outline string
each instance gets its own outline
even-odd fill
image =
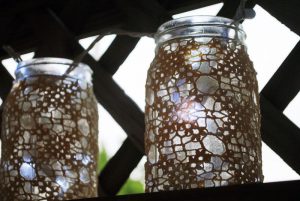
[[[86,49],[74,59],[73,63],[72,63],[64,74],[64,76],[68,75],[69,73],[75,69],[86,55],[95,45],[102,37],[103,39],[103,35],[99,35],[89,46],[87,49]]]
[[[11,46],[7,45],[3,45],[2,47],[8,54],[10,56],[18,63],[22,61],[22,59],[20,55],[20,54],[17,53]]]
[[[237,9],[234,17],[233,18],[233,23],[232,21],[231,25],[235,25],[237,28],[239,24],[242,20],[248,19],[252,19],[254,18],[256,14],[254,10],[255,9],[250,8],[246,8],[246,6],[247,0],[240,0],[240,3]]]
[[[66,76],[75,69],[88,53],[97,43],[100,40],[106,35],[113,34],[124,35],[133,37],[137,37],[139,38],[145,36],[152,37],[155,35],[152,33],[144,33],[132,32],[121,30],[115,29],[117,30],[103,32],[98,35],[94,40],[88,47],[87,49],[86,49],[76,57],[72,63],[69,67],[64,74],[64,76]]]

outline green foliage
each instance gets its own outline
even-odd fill
[[[124,195],[128,194],[143,193],[144,191],[144,187],[142,183],[142,182],[130,179],[128,179],[119,192],[118,195]]]
[[[118,194],[118,195],[122,195],[139,193],[143,193],[144,191],[144,187],[141,181],[133,180],[129,178],[122,187]],[[98,159],[99,163],[98,161],[97,173],[99,174],[102,171],[109,159],[107,154],[105,150],[106,149],[102,149],[99,154],[98,157],[99,157]]]
[[[106,149],[102,149],[99,154],[98,157],[98,162],[97,173],[99,174],[101,172],[108,161],[109,159],[105,150]]]

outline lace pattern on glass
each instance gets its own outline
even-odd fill
[[[146,104],[145,115],[146,127],[145,138],[147,161],[145,165],[146,171],[146,191],[149,192],[229,185],[263,181],[261,162],[260,116],[256,73],[243,45],[231,39],[200,37],[181,38],[168,41],[160,45],[156,51],[156,56],[148,72],[146,88]]]
[[[13,84],[13,88],[5,103],[3,114],[2,131],[2,147],[1,170],[0,175],[1,181],[2,199],[7,200],[62,200],[75,199],[87,197],[95,197],[97,194],[97,178],[96,171],[98,148],[97,144],[98,132],[97,127],[98,122],[97,103],[93,93],[92,86],[83,81],[76,80],[68,77],[63,79],[59,76],[45,76],[28,77]]]

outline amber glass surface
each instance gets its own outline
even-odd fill
[[[49,75],[42,72],[40,72],[32,77],[30,73],[26,73],[26,77],[19,77],[15,83],[4,104],[1,138],[2,142],[1,170],[0,175],[1,181],[0,183],[2,200],[8,201],[15,200],[63,200],[74,199],[97,196],[97,177],[96,172],[98,148],[98,122],[97,103],[93,93],[92,85],[88,81],[76,79],[72,77],[65,77],[57,75]],[[38,64],[41,69],[44,64]]]
[[[259,182],[263,180],[262,171],[260,125],[260,114],[256,73],[247,53],[245,43],[237,38],[221,37],[221,32],[218,37],[210,36],[208,31],[204,36],[200,34],[191,36],[190,35],[176,36],[169,40],[165,40],[157,44],[156,55],[148,72],[146,87],[146,97],[145,120],[146,124],[145,145],[147,160],[145,167],[146,191],[149,192],[219,186]],[[172,29],[176,33],[176,27]]]

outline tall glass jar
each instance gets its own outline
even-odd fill
[[[97,196],[97,177],[96,172],[98,148],[98,120],[97,103],[93,91],[91,79],[92,70],[86,65],[81,63],[67,76],[63,75],[73,61],[60,58],[40,58],[19,63],[16,72],[16,80],[11,91],[4,104],[1,135],[2,143],[0,182],[2,193],[2,200],[66,200]]]
[[[165,23],[159,28],[155,38],[157,44],[155,57],[148,72],[146,87],[146,97],[145,120],[146,124],[145,145],[147,160],[145,165],[146,173],[146,191],[149,192],[219,186],[263,181],[261,154],[260,114],[256,73],[248,56],[245,43],[245,34],[241,25],[235,25],[232,20],[226,18],[210,16],[194,16],[173,20]]]

